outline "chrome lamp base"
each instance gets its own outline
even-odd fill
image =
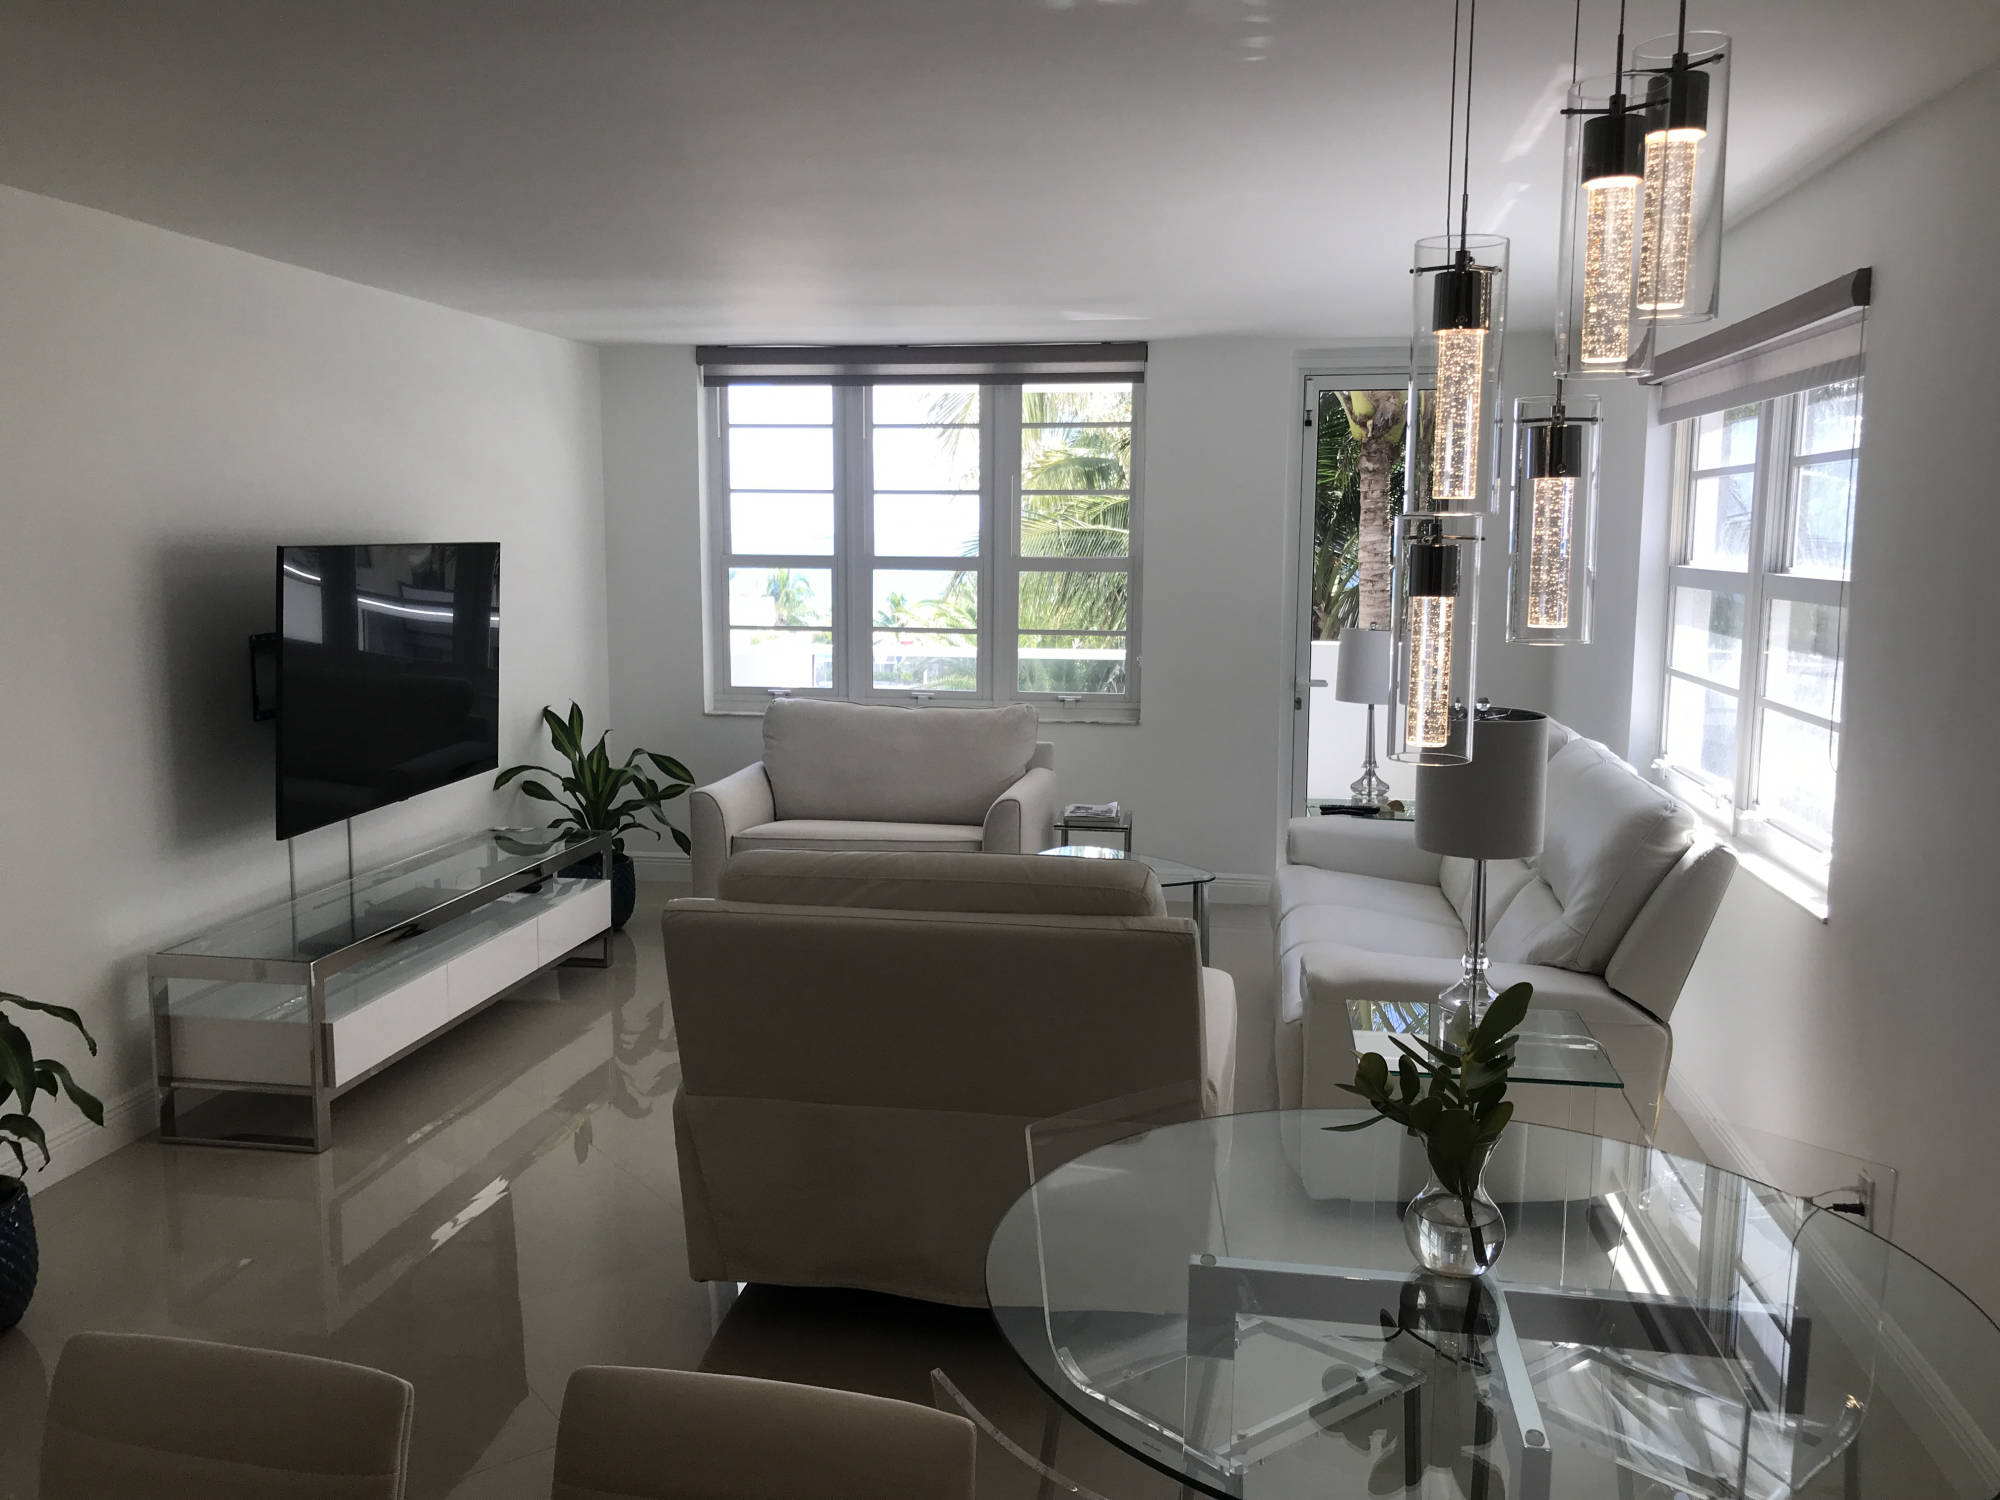
[[[1473,921],[1459,980],[1442,991],[1430,1009],[1429,1039],[1432,1045],[1454,1053],[1462,1052],[1471,1030],[1478,1024],[1497,995],[1488,978],[1489,963],[1486,952],[1486,860],[1474,860]]]
[[[1387,782],[1378,773],[1378,765],[1375,748],[1375,704],[1367,704],[1367,731],[1362,776],[1349,785],[1355,801],[1379,806],[1389,800],[1391,793]]]

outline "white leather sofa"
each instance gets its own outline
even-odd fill
[[[1599,1111],[1593,1128],[1634,1139],[1654,1128],[1671,1053],[1670,1015],[1732,875],[1736,857],[1726,846],[1696,841],[1693,815],[1603,746],[1550,721],[1545,843],[1535,859],[1488,864],[1488,948],[1497,989],[1525,979],[1535,986],[1535,1005],[1575,1011],[1607,1051],[1624,1084],[1625,1111]],[[1338,1085],[1352,1082],[1355,1059],[1347,999],[1427,1001],[1459,976],[1472,888],[1472,863],[1418,850],[1412,824],[1335,817],[1293,819],[1273,889],[1280,991],[1276,1049],[1280,1102],[1308,1107],[1352,1106]],[[1519,1117],[1568,1124],[1566,1089],[1532,1085],[1514,1090]]]
[[[690,1272],[695,1279],[860,1288],[948,1303],[984,1306],[986,1249],[1001,1216],[1030,1183],[1026,1127],[1094,1105],[1167,1091],[1210,1113],[1228,1113],[1234,1094],[1236,1003],[1228,975],[1201,967],[1193,922],[1168,916],[1156,877],[1138,863],[987,855],[754,851],[733,857],[721,875],[719,898],[671,901],[662,919],[669,988],[684,1077],[673,1106]]]
[[[690,794],[693,894],[714,895],[723,864],[734,853],[763,849],[1034,853],[1051,846],[1057,806],[1052,744],[1037,741],[1038,715],[1032,704],[987,709],[915,708],[851,704],[820,699],[778,699],[763,715],[763,760]]]

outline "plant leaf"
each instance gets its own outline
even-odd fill
[[[33,1144],[41,1154],[43,1166],[47,1166],[50,1160],[45,1132],[39,1124],[22,1112],[0,1115],[0,1138],[12,1137]],[[25,1158],[21,1165],[26,1169]]]
[[[695,779],[690,771],[684,764],[674,757],[646,751],[641,753],[665,776],[674,782],[692,787]]]
[[[0,1005],[9,1005],[22,1010],[47,1014],[73,1027],[83,1039],[91,1055],[95,1056],[98,1051],[98,1043],[84,1025],[77,1011],[69,1007],[32,1000],[12,993],[0,992]]]
[[[1491,1046],[1518,1029],[1527,1015],[1534,987],[1525,981],[1507,988],[1496,997],[1472,1033],[1472,1040],[1476,1045]]]
[[[532,799],[559,804],[560,800],[553,791],[541,783],[523,781],[519,790]]]
[[[11,1095],[18,1098],[24,1107],[31,1107],[35,1086],[33,1071],[35,1060],[30,1042],[25,1033],[4,1018],[0,1016],[0,1100]]]
[[[676,826],[668,825],[668,829],[680,851],[685,854],[691,854],[691,841],[689,836]]]
[[[36,1075],[41,1087],[52,1096],[56,1094],[58,1085],[67,1097],[92,1124],[100,1127],[104,1124],[103,1106],[96,1097],[76,1084],[68,1069],[61,1063],[52,1059],[42,1059],[36,1063]]]

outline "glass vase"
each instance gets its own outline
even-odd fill
[[[1484,1187],[1483,1177],[1469,1203],[1443,1186],[1434,1172],[1422,1191],[1408,1205],[1403,1215],[1406,1243],[1420,1266],[1428,1272],[1445,1277],[1470,1278],[1484,1275],[1498,1259],[1505,1242],[1506,1226],[1502,1211]]]

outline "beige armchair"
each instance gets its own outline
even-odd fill
[[[733,853],[762,849],[1033,853],[1050,846],[1058,805],[1051,743],[1037,741],[1038,716],[1032,704],[995,708],[902,708],[811,699],[773,701],[763,718],[763,759],[690,794],[693,894],[713,896],[723,865]]]
[[[1234,1091],[1236,1002],[1229,976],[1200,966],[1193,923],[1168,916],[1153,872],[1136,863],[996,855],[757,852],[735,856],[721,874],[718,899],[672,901],[662,919],[669,985],[684,1074],[674,1113],[690,1271],[696,1279],[862,1288],[962,1305],[984,1305],[986,1245],[1003,1212],[1029,1184],[1026,1126],[1087,1105],[1177,1085],[1201,1088],[1209,1112],[1228,1112]]]

